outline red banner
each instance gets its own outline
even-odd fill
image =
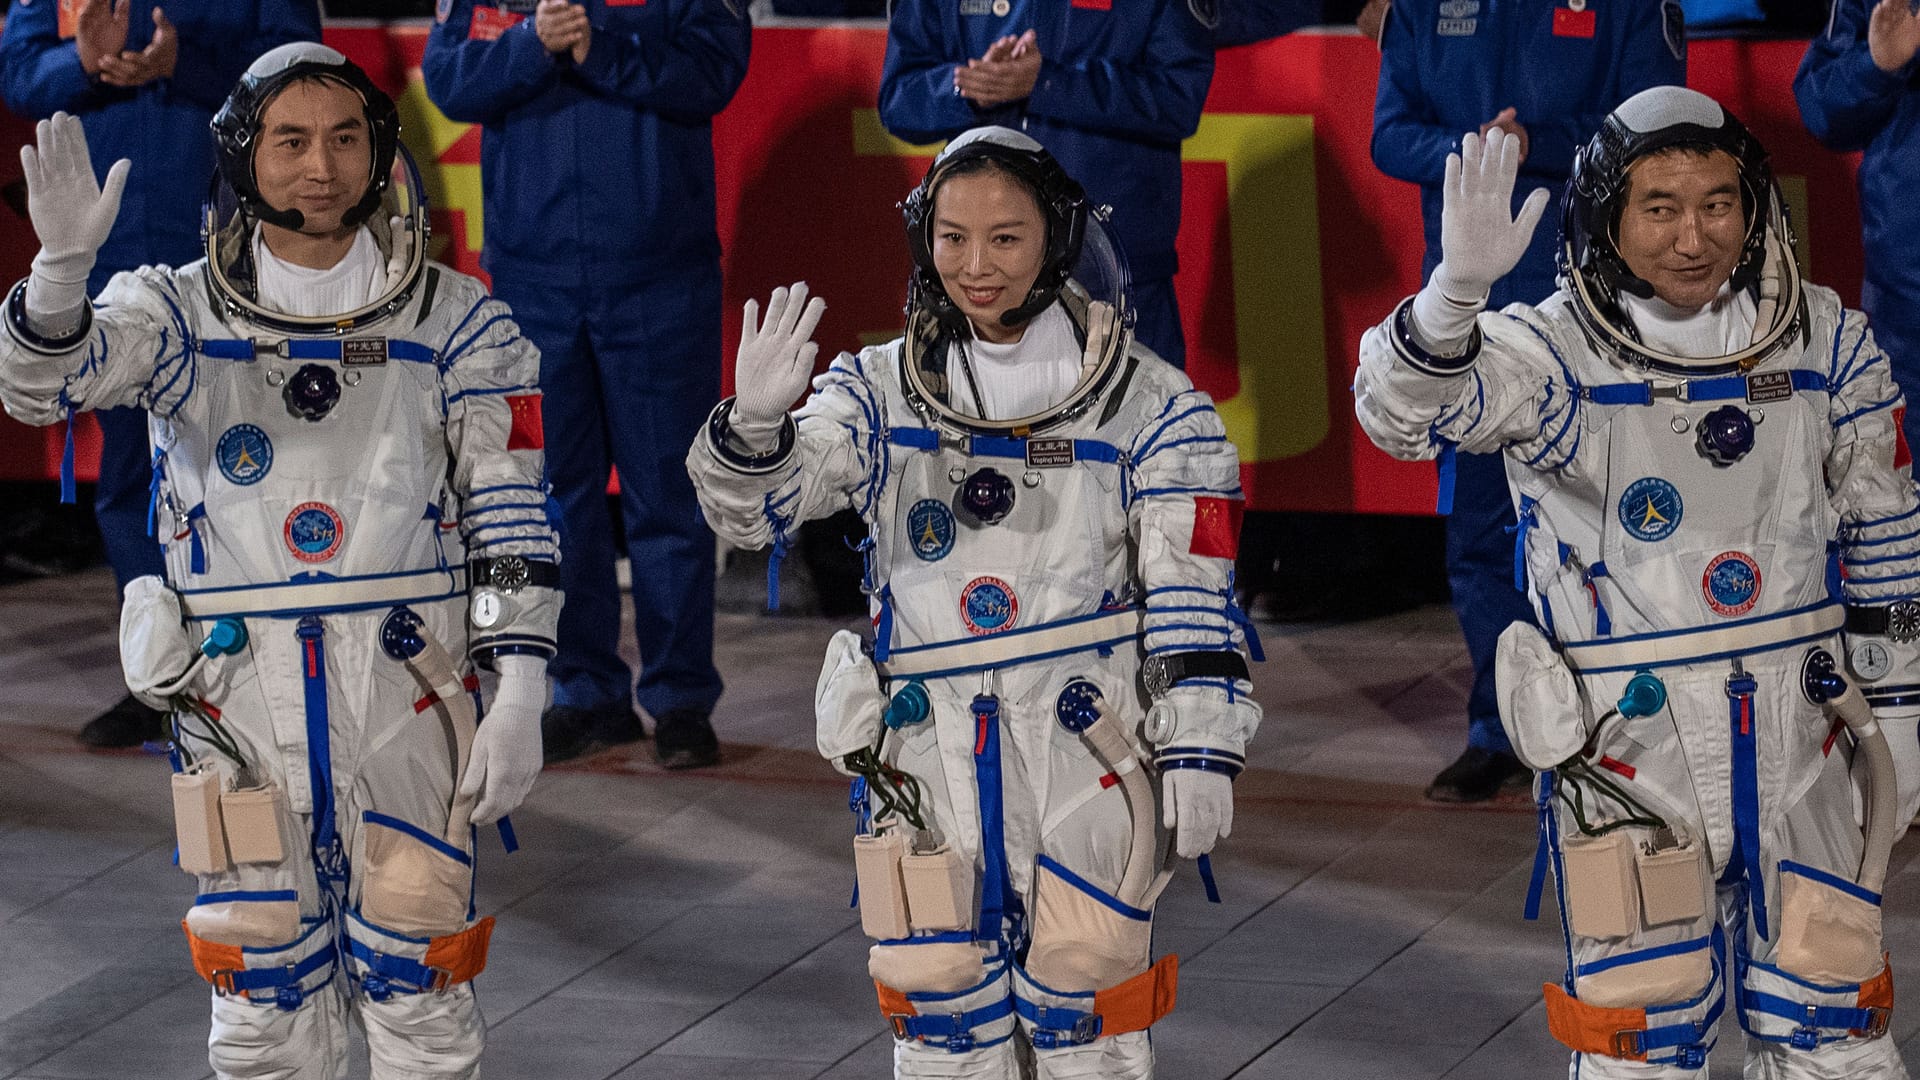
[[[1243,461],[1243,483],[1255,508],[1425,513],[1434,505],[1432,466],[1393,462],[1372,447],[1353,421],[1350,387],[1360,335],[1418,285],[1423,238],[1416,188],[1380,175],[1368,156],[1378,57],[1371,42],[1357,35],[1307,33],[1221,52],[1201,128],[1187,143],[1178,287],[1194,382],[1213,395]],[[817,336],[826,356],[897,334],[908,268],[897,205],[918,179],[934,150],[892,140],[879,125],[875,107],[885,41],[879,28],[758,29],[749,74],[733,104],[714,123],[719,215],[727,296],[725,382],[743,300],[802,279],[831,303]],[[1857,299],[1861,256],[1852,160],[1826,152],[1801,128],[1789,86],[1804,43],[1694,42],[1691,82],[1741,115],[1773,152],[1814,279]],[[432,204],[438,258],[476,274],[483,228],[477,128],[448,121],[428,101],[417,70],[427,27],[409,25],[330,27],[326,40],[355,58],[399,101],[407,143],[421,164]],[[60,449],[57,434],[28,435],[10,422],[0,428],[0,475],[55,475]],[[16,218],[0,251],[16,277],[33,251],[31,233]],[[4,133],[19,142],[28,129],[16,123]]]

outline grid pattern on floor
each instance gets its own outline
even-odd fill
[[[1178,1080],[1533,1078],[1562,1074],[1561,1053],[1546,1033],[1538,989],[1561,965],[1558,926],[1519,918],[1533,851],[1533,818],[1523,797],[1476,809],[1425,805],[1420,787],[1459,747],[1468,668],[1450,612],[1434,607],[1359,624],[1264,626],[1268,659],[1255,673],[1267,720],[1241,781],[1233,835],[1215,860],[1225,902],[1209,906],[1192,875],[1177,880],[1159,909],[1156,947],[1182,954],[1180,1009],[1154,1031],[1161,1076]],[[575,1080],[873,1080],[890,1075],[890,1051],[864,972],[865,940],[847,903],[851,880],[844,784],[813,752],[810,692],[825,639],[840,625],[826,620],[721,616],[718,647],[729,690],[716,719],[728,756],[719,770],[677,775],[654,768],[642,744],[547,771],[515,819],[523,850],[509,857],[485,842],[479,908],[500,916],[489,969],[477,986],[491,1032],[483,1070],[490,1078]],[[112,580],[101,573],[0,588],[0,904],[0,1077],[21,1080],[194,1080],[205,1076],[205,987],[191,972],[176,924],[193,888],[172,865],[165,761],[152,755],[83,753],[70,737],[80,724],[119,696]],[[1887,939],[1902,979],[1920,954],[1920,876],[1912,838],[1898,847],[1888,889]],[[1725,1029],[1712,1076],[1738,1075],[1738,1032]],[[1897,1014],[1893,1035],[1912,1053],[1920,1009]]]

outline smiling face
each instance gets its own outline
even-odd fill
[[[1635,163],[1629,172],[1627,198],[1617,228],[1617,248],[1632,273],[1650,284],[1660,299],[1682,310],[1696,311],[1714,299],[1732,275],[1740,257],[1747,230],[1738,167],[1733,158],[1718,150],[1705,155],[1680,148],[1654,154]]]
[[[978,338],[1002,344],[1020,339],[1025,327],[1004,327],[1000,317],[1024,302],[1038,277],[1046,250],[1046,222],[1038,202],[1022,184],[995,167],[951,177],[940,183],[936,193],[933,217],[932,251],[934,263],[948,296],[970,321]]]
[[[341,231],[343,216],[359,202],[371,181],[372,145],[363,104],[358,93],[345,85],[325,79],[303,79],[287,85],[265,108],[254,156],[255,181],[266,204],[278,210],[299,210],[305,219],[300,232],[312,235],[327,235]]]

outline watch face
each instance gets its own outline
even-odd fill
[[[500,594],[490,589],[474,591],[471,601],[471,620],[474,626],[481,629],[491,628],[499,622],[503,614],[504,605]]]
[[[530,582],[531,572],[527,562],[518,556],[507,556],[493,559],[490,570],[490,582],[502,591],[511,594],[525,587]]]
[[[1150,656],[1145,660],[1142,670],[1143,683],[1149,695],[1155,698],[1164,695],[1170,687],[1168,663],[1164,656]]]
[[[1920,637],[1920,605],[1912,601],[1898,601],[1889,606],[1887,613],[1887,636],[1897,642],[1908,642]]]

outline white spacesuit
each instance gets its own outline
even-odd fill
[[[1481,314],[1485,287],[1523,247],[1545,200],[1510,212],[1518,150],[1510,138],[1468,136],[1448,172],[1444,264],[1425,291],[1364,337],[1355,389],[1359,421],[1378,445],[1402,459],[1432,458],[1443,445],[1503,454],[1520,522],[1515,561],[1547,635],[1517,624],[1502,639],[1498,673],[1503,719],[1522,758],[1540,772],[1542,847],[1531,905],[1551,864],[1569,942],[1563,983],[1546,987],[1548,1024],[1581,1077],[1703,1077],[1723,1009],[1734,1008],[1747,1035],[1747,1077],[1905,1077],[1895,1045],[1884,1037],[1893,994],[1878,919],[1887,847],[1920,798],[1912,597],[1920,590],[1920,512],[1899,427],[1900,397],[1863,318],[1826,289],[1802,284],[1766,155],[1741,124],[1700,93],[1666,86],[1627,100],[1579,156],[1563,214],[1562,289],[1544,303]],[[1686,282],[1706,303],[1674,305],[1663,282]],[[1656,251],[1633,214],[1678,238]],[[1870,825],[1855,823],[1858,794]]]
[[[783,552],[799,522],[852,506],[868,521],[872,646],[845,631],[832,642],[816,695],[820,750],[864,790],[855,862],[879,1001],[895,1035],[898,1077],[1021,1077],[1029,1055],[1041,1077],[1144,1078],[1153,1072],[1147,1028],[1173,1006],[1177,958],[1150,962],[1150,909],[1165,883],[1168,851],[1202,856],[1230,826],[1231,785],[1262,714],[1252,699],[1230,579],[1241,504],[1237,458],[1206,395],[1130,338],[1123,266],[1079,188],[1031,138],[993,127],[960,137],[939,157],[905,208],[916,268],[905,338],[836,358],[792,417],[784,412],[811,375],[819,300],[804,311],[805,287],[777,291],[762,330],[749,303],[736,397],[721,403],[687,460],[710,524],[728,542]],[[953,177],[989,164],[1032,196],[1046,220],[1046,264],[1001,324],[1026,326],[1019,343],[997,347],[960,313],[936,269],[935,203]]]
[[[485,1031],[468,981],[483,968],[493,920],[472,918],[473,825],[498,820],[523,798],[540,766],[538,720],[560,595],[543,479],[536,352],[478,282],[425,259],[426,212],[391,101],[339,53],[313,43],[277,48],[254,63],[214,123],[222,170],[206,221],[207,260],[116,275],[90,307],[80,281],[115,214],[125,161],[97,186],[78,122],[58,115],[25,155],[33,221],[44,245],[32,277],[9,294],[0,344],[0,399],[16,418],[47,425],[87,409],[136,404],[151,413],[156,538],[165,546],[167,576],[130,585],[121,629],[130,686],[152,704],[175,709],[174,799],[182,868],[198,873],[198,894],[184,921],[195,969],[214,986],[209,1059],[219,1077],[344,1077],[349,1011],[365,1028],[375,1078],[476,1076]],[[303,189],[294,209],[274,206],[254,165],[284,150]],[[332,268],[290,263],[272,245],[313,241],[316,228],[351,246]],[[471,660],[500,670],[499,690],[477,733]],[[365,175],[339,175],[339,161],[372,159]],[[284,93],[294,107],[336,112],[272,113]]]

